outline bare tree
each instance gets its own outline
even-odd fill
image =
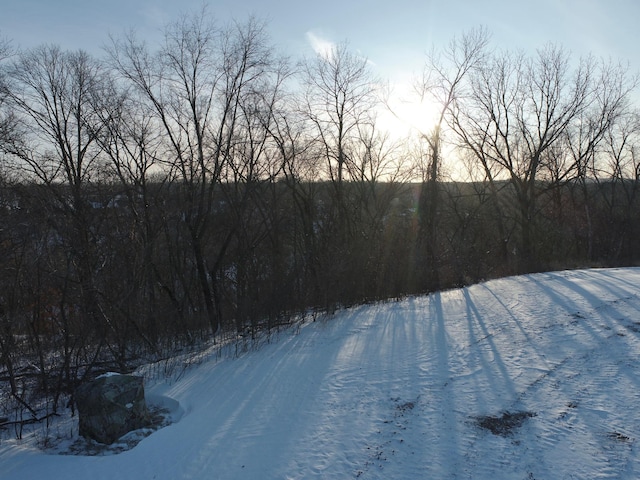
[[[290,195],[292,220],[290,231],[291,259],[294,281],[292,298],[296,307],[308,304],[315,305],[319,301],[313,296],[320,291],[318,264],[317,260],[319,248],[317,234],[317,208],[319,204],[319,184],[314,180],[320,177],[319,161],[313,151],[313,143],[310,139],[305,117],[301,116],[295,100],[291,100],[289,107],[279,113],[271,131],[272,138],[282,162],[282,173],[283,182]]]
[[[280,194],[275,183],[282,171],[285,159],[274,135],[281,127],[278,123],[283,121],[286,108],[284,90],[291,71],[287,60],[270,55],[265,60],[261,79],[250,86],[244,93],[238,104],[237,121],[230,153],[223,172],[223,181],[219,187],[229,208],[233,241],[231,258],[233,275],[229,290],[237,331],[250,324],[254,329],[259,318],[259,304],[267,302],[264,294],[272,289],[272,285],[265,286],[261,279],[265,277],[265,271],[275,272],[283,267],[283,246],[278,239],[281,234],[279,226],[281,214],[278,205]]]
[[[521,54],[503,53],[497,54],[474,70],[471,79],[471,91],[465,102],[456,109],[455,130],[465,149],[471,152],[484,170],[494,178],[508,180],[515,196],[519,235],[518,254],[521,270],[538,269],[535,249],[534,228],[537,211],[537,199],[542,191],[551,187],[549,183],[540,183],[542,173],[553,157],[566,150],[560,147],[563,143],[577,140],[572,134],[585,121],[598,124],[603,119],[608,123],[615,120],[620,113],[628,88],[612,88],[611,78],[600,82],[602,71],[592,59],[582,60],[574,69],[568,54],[560,48],[548,45],[531,58]],[[583,152],[577,157],[583,157],[591,152],[602,138],[607,128],[597,128],[592,132]],[[568,169],[575,169],[576,162],[569,162]],[[626,82],[624,74],[617,80]]]
[[[4,152],[6,148],[4,145],[11,142],[10,138],[15,136],[15,123],[11,110],[6,108],[6,102],[8,95],[8,89],[5,70],[3,65],[4,61],[12,56],[14,52],[11,42],[6,38],[0,36],[0,152]],[[5,172],[0,172],[1,175]]]
[[[154,55],[131,34],[120,41],[115,41],[110,53],[112,63],[121,76],[132,84],[146,99],[166,138],[165,149],[161,156],[180,189],[183,205],[180,219],[186,232],[209,324],[214,335],[221,326],[221,293],[219,271],[233,234],[233,227],[214,229],[214,213],[217,201],[215,192],[233,158],[242,104],[246,97],[259,89],[270,72],[272,56],[262,24],[251,18],[246,24],[234,24],[227,28],[217,28],[205,10],[196,15],[186,16],[166,28],[164,47]],[[211,234],[218,231],[222,236],[213,255],[207,251]]]
[[[376,81],[370,71],[367,59],[349,51],[347,43],[333,46],[330,50],[302,63],[303,96],[301,101],[302,113],[310,124],[309,131],[319,161],[324,166],[323,177],[328,179],[331,192],[324,205],[322,222],[323,228],[316,237],[321,245],[318,261],[322,266],[317,270],[325,276],[321,283],[326,289],[326,298],[342,295],[349,296],[361,278],[349,278],[347,273],[356,269],[349,268],[349,263],[357,257],[351,252],[353,235],[359,234],[352,215],[362,206],[350,205],[346,187],[348,181],[357,179],[359,161],[357,157],[363,139],[361,134],[375,125],[374,107],[377,101],[375,93]]]
[[[43,46],[21,53],[7,70],[7,92],[9,101],[23,135],[11,138],[6,150],[16,159],[15,168],[24,173],[24,180],[37,182],[47,187],[43,206],[51,213],[49,220],[56,225],[57,232],[70,255],[67,273],[76,285],[83,311],[100,334],[101,341],[107,337],[108,323],[99,306],[95,273],[97,266],[95,227],[96,213],[92,207],[89,189],[92,180],[99,171],[99,150],[96,140],[102,127],[101,110],[108,109],[104,87],[106,81],[104,71],[96,60],[83,51],[69,52],[54,46]]]
[[[71,391],[77,379],[79,365],[83,364],[81,375],[89,374],[98,356],[108,347],[112,328],[101,302],[99,272],[102,266],[100,248],[100,211],[94,207],[93,187],[95,179],[100,175],[100,149],[96,140],[102,128],[102,119],[110,107],[105,87],[109,83],[104,71],[95,59],[83,51],[64,51],[55,46],[41,46],[18,54],[7,65],[3,90],[7,104],[13,113],[11,129],[2,145],[6,160],[10,161],[19,194],[19,208],[28,213],[29,221],[12,234],[12,245],[21,237],[23,256],[15,277],[17,287],[24,298],[14,302],[13,317],[28,319],[20,328],[27,332],[32,351],[36,352],[42,378],[41,387],[45,393],[55,383],[53,409],[62,390]]]
[[[352,152],[353,162],[349,165],[350,185],[350,200],[352,222],[357,229],[357,234],[350,240],[353,244],[351,251],[355,260],[354,267],[360,274],[360,288],[363,296],[367,298],[378,298],[385,295],[387,289],[386,278],[387,267],[384,262],[393,260],[386,252],[390,251],[386,244],[389,235],[385,232],[389,216],[399,198],[407,191],[411,175],[411,166],[407,155],[403,148],[402,142],[392,141],[389,135],[376,129],[374,125],[362,125],[359,130],[359,141]]]
[[[147,343],[152,349],[156,349],[161,330],[167,327],[166,322],[160,325],[160,318],[172,310],[161,305],[157,286],[160,282],[157,254],[159,247],[163,216],[160,207],[167,192],[167,173],[161,169],[159,155],[162,148],[161,128],[155,116],[151,114],[138,93],[125,90],[121,84],[113,82],[111,96],[115,99],[114,106],[103,119],[104,125],[98,140],[101,148],[109,162],[105,166],[106,182],[115,180],[114,189],[106,199],[111,227],[109,231],[112,263],[116,273],[107,297],[114,310],[126,318],[126,322],[134,327],[136,335]],[[131,337],[129,329],[123,328],[121,337]],[[121,242],[122,235],[126,235],[127,242]]]
[[[592,260],[596,258],[596,233],[600,237],[599,242],[598,257],[616,263],[622,259],[627,260],[632,258],[637,234],[638,208],[640,188],[640,159],[637,154],[640,143],[640,118],[637,111],[629,111],[608,128],[597,155],[592,155],[591,160],[586,166],[588,179],[580,178],[576,179],[583,193],[583,199],[588,229],[587,234],[588,258]]]
[[[625,151],[634,144],[635,115],[630,108],[629,94],[638,85],[638,78],[628,76],[628,68],[619,63],[588,60],[593,66],[593,92],[591,101],[578,120],[570,125],[560,146],[556,146],[548,157],[551,161],[544,165],[552,172],[552,180],[575,183],[581,193],[585,219],[587,226],[587,257],[591,259],[593,255],[593,203],[590,191],[590,184],[601,181],[604,175],[610,179],[621,178],[630,173],[617,170]]]
[[[416,85],[416,92],[423,101],[426,97],[439,106],[439,110],[430,131],[419,132],[419,139],[425,143],[427,148],[422,150],[424,158],[420,159],[422,179],[419,201],[419,226],[417,252],[419,269],[422,273],[418,288],[430,290],[439,288],[438,243],[438,213],[441,203],[439,185],[443,160],[442,156],[444,129],[456,106],[464,97],[467,77],[471,71],[481,65],[486,58],[489,35],[487,29],[481,28],[464,34],[460,39],[454,38],[442,52],[433,52],[428,56],[421,80]]]
[[[313,130],[320,152],[326,163],[327,174],[335,189],[338,203],[342,202],[342,193],[343,182],[347,180],[349,171],[357,160],[353,158],[364,127],[375,124],[374,108],[377,101],[375,94],[375,79],[371,73],[367,59],[349,51],[347,43],[333,46],[330,50],[304,62],[302,67],[304,87],[304,112],[313,126]]]

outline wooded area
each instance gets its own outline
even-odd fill
[[[221,28],[201,14],[182,18],[167,27],[164,44],[151,47],[133,33],[113,40],[102,58],[49,45],[21,52],[6,39],[0,46],[0,378],[18,407],[37,417],[33,398],[47,398],[50,411],[57,412],[60,400],[97,369],[127,370],[137,360],[159,358],[176,348],[207,339],[236,338],[279,327],[312,312],[331,312],[342,306],[433,291],[509,274],[597,265],[633,265],[640,257],[640,157],[640,118],[637,107],[637,78],[622,65],[593,58],[574,59],[560,47],[549,45],[531,55],[491,48],[487,31],[472,31],[425,59],[424,76],[416,82],[416,98],[431,98],[441,109],[432,130],[401,140],[380,129],[375,114],[382,106],[381,81],[372,75],[367,60],[340,44],[328,54],[293,62],[271,47],[264,25],[254,19]],[[467,181],[453,181],[449,175],[453,164],[465,165]]]

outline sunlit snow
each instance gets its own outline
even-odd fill
[[[380,479],[455,478],[494,479],[637,478],[640,474],[638,447],[640,396],[640,269],[629,268],[547,273],[496,280],[466,288],[393,302],[355,307],[277,335],[259,348],[237,355],[212,352],[184,367],[175,366],[168,376],[157,375],[157,369],[146,368],[148,402],[164,407],[173,423],[150,434],[128,451],[105,450],[99,455],[60,455],[60,444],[74,441],[78,428],[68,420],[50,428],[46,435],[57,438],[58,449],[41,450],[43,431],[17,442],[5,431],[0,446],[0,477],[4,479],[260,479],[343,478]]]

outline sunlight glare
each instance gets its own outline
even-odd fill
[[[428,98],[421,99],[409,80],[392,83],[385,105],[379,115],[378,121],[382,130],[388,131],[393,138],[405,138],[409,136],[417,136],[427,134],[433,129],[438,117],[439,107],[436,102]]]

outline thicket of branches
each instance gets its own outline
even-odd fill
[[[487,31],[472,31],[426,59],[424,75],[416,84],[416,97],[429,97],[441,109],[432,130],[398,142],[379,129],[375,113],[380,108],[379,85],[366,60],[342,44],[327,53],[295,63],[281,56],[270,44],[263,25],[254,19],[220,28],[202,14],[182,18],[167,27],[163,44],[151,47],[133,33],[114,39],[101,58],[48,45],[20,52],[8,41],[0,42],[0,375],[15,403],[36,416],[32,394],[45,392],[54,413],[61,398],[102,367],[126,371],[137,358],[154,358],[197,340],[252,334],[286,324],[308,311],[330,311],[342,305],[432,291],[502,275],[576,266],[633,264],[639,257],[640,121],[633,98],[636,79],[623,66],[591,58],[576,59],[553,45],[530,54],[490,49]],[[468,182],[453,182],[446,176],[453,163],[466,166]]]

